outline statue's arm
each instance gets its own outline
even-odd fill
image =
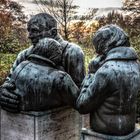
[[[14,81],[11,80],[11,76],[16,67],[23,61],[26,60],[27,57],[30,51],[31,47],[30,48],[25,50],[18,54],[17,58],[14,63],[10,71],[10,73],[8,77],[7,77],[5,81],[0,87],[0,104],[2,108],[8,111],[13,112],[19,112],[19,109],[20,97],[14,93],[15,88],[16,89]]]
[[[60,92],[60,95],[64,103],[74,108],[76,107],[76,101],[79,95],[79,91],[80,93],[79,89],[70,76],[71,75],[66,74],[63,79],[62,81],[62,85],[61,90],[63,92]]]
[[[109,78],[107,74],[103,72],[99,72],[95,73],[95,75],[89,74],[89,75],[85,77],[83,85],[79,96],[77,100],[76,105],[77,108],[76,108],[81,114],[85,114],[89,113],[93,111],[100,106],[106,97],[107,96],[106,92],[108,91],[107,85],[109,81]]]
[[[65,56],[65,65],[66,71],[72,78],[78,87],[80,87],[85,75],[85,65],[84,67],[85,61],[84,54],[82,50],[79,46],[76,45],[71,43],[69,48],[67,50]]]

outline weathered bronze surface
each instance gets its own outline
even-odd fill
[[[84,55],[82,49],[77,45],[73,43],[67,42],[69,41],[64,41],[57,32],[57,23],[53,17],[46,13],[41,13],[34,16],[29,20],[28,25],[29,38],[30,38],[33,45],[27,49],[20,52],[12,67],[9,75],[3,85],[1,86],[0,91],[0,103],[3,109],[13,112],[20,112],[21,96],[13,91],[17,90],[16,86],[21,86],[16,83],[15,85],[15,81],[11,79],[11,76],[15,70],[19,65],[21,66],[24,62],[25,60],[27,64],[27,60],[29,57],[33,52],[33,50],[36,45],[39,41],[40,40],[46,37],[54,39],[60,43],[61,50],[62,52],[60,57],[61,61],[58,65],[57,63],[57,69],[59,65],[66,72],[70,75],[76,84],[76,85],[80,87],[80,86],[85,74],[84,61]],[[36,58],[39,64],[38,67],[42,67],[44,72],[45,72],[45,67],[40,65],[43,65],[44,63],[40,58]],[[44,75],[41,76],[46,76],[45,74],[47,74],[51,73],[51,68],[50,69],[48,73],[48,68],[46,68],[46,73],[43,73]],[[27,76],[24,80],[28,80],[29,84],[31,84],[31,78],[29,75],[29,80]],[[30,62],[30,64],[33,68],[31,68],[35,70],[36,67],[36,63],[35,65]],[[31,70],[33,74],[33,76],[36,76],[39,80],[39,75],[34,75],[33,70]],[[52,67],[54,67],[50,63],[49,58],[48,62],[51,66]],[[40,109],[38,108],[40,107],[36,108],[32,108],[36,110]],[[50,89],[50,88],[46,88],[46,90],[51,90]],[[37,78],[33,77],[31,77],[35,80]],[[69,102],[66,98],[65,102]],[[55,99],[54,100],[54,102],[58,102]],[[59,69],[55,70],[59,72]],[[40,71],[41,72],[37,74],[40,74],[43,71]],[[53,77],[57,75],[51,75]],[[37,87],[36,86],[35,84],[35,90]],[[23,87],[25,88],[23,89],[27,88],[29,87]],[[53,101],[48,101],[52,102],[53,105]],[[58,77],[58,79],[62,76]],[[25,93],[23,94],[27,94],[29,93]],[[27,100],[31,100],[31,98]],[[40,51],[40,49],[37,50]],[[26,74],[28,74],[27,71]],[[57,84],[59,83],[60,85],[59,81]],[[56,50],[51,50],[54,51]],[[64,74],[59,74],[62,75]],[[43,99],[45,98],[40,98]]]
[[[126,135],[134,131],[135,126],[136,110],[136,99],[138,92],[140,88],[140,65],[137,59],[137,56],[134,50],[130,46],[129,39],[125,33],[122,29],[115,25],[108,25],[98,30],[93,39],[93,43],[98,54],[97,58],[89,65],[90,70],[83,83],[82,89],[77,101],[77,108],[79,112],[83,114],[90,113],[90,125],[93,130],[97,132],[112,135]],[[90,72],[95,72],[94,74]]]

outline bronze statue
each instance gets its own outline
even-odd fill
[[[20,106],[19,110],[26,111],[39,111],[46,110],[58,107],[65,105],[69,105],[70,106],[75,107],[75,103],[78,96],[79,90],[78,88],[71,78],[67,73],[62,71],[63,67],[60,66],[61,62],[62,50],[60,43],[52,39],[48,38],[43,38],[45,39],[40,39],[39,41],[32,50],[30,55],[27,59],[27,60],[22,62],[16,67],[11,76],[11,80],[14,81],[14,82],[16,86],[16,90],[13,92],[15,93],[21,97]]]
[[[97,132],[110,135],[115,135],[117,136],[126,135],[134,131],[135,127],[136,109],[136,98],[139,90],[140,80],[140,63],[138,62],[138,58],[133,48],[130,47],[129,39],[125,32],[119,27],[115,25],[108,25],[99,29],[95,34],[93,41],[98,56],[95,61],[92,61],[89,67],[90,69],[89,73],[84,80],[82,89],[79,96],[77,100],[77,109],[80,113],[84,114],[86,113],[90,113],[90,123],[91,129]],[[93,71],[94,66],[95,64],[95,68]]]
[[[27,59],[31,53],[31,51],[39,40],[46,37],[52,38],[59,42],[61,44],[62,52],[61,59],[62,57],[62,67],[63,65],[65,71],[70,75],[76,84],[76,85],[80,87],[80,86],[85,74],[84,61],[84,55],[82,50],[78,45],[71,43],[67,42],[69,41],[64,41],[60,36],[57,31],[57,23],[55,19],[50,15],[46,13],[41,13],[34,16],[29,20],[28,25],[29,38],[30,38],[33,45],[27,49],[20,52],[17,58],[12,67],[9,75],[3,85],[1,86],[0,91],[0,104],[3,109],[13,112],[18,112],[19,110],[19,108],[20,96],[13,92],[15,91],[12,91],[16,89],[16,87],[14,81],[11,80],[11,76],[13,72],[20,63],[27,60]]]

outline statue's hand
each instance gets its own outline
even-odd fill
[[[20,111],[19,110],[20,99],[19,95],[15,94],[14,92],[15,88],[15,84],[13,83],[6,83],[0,87],[0,104],[2,108],[2,109],[6,110],[10,112],[16,113]]]

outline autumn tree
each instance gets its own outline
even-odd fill
[[[18,52],[22,45],[22,44],[26,44],[25,33],[24,29],[26,21],[26,18],[22,11],[22,6],[15,2],[10,0],[1,0],[0,3],[0,43],[0,52],[7,53],[7,52],[12,53]]]
[[[129,11],[134,12],[132,13],[138,12],[136,13],[140,13],[140,1],[138,0],[124,0],[123,5],[123,9]]]

